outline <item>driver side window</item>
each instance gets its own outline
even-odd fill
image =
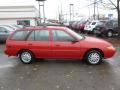
[[[74,41],[75,39],[70,35],[68,33],[61,30],[53,30],[52,33],[53,37],[53,41],[65,41],[69,42],[70,41]]]

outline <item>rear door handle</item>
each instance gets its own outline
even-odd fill
[[[33,45],[31,43],[27,45]]]
[[[13,46],[8,46],[6,47],[11,48]]]
[[[61,45],[57,45],[55,46],[59,46]]]

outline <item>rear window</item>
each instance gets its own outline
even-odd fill
[[[21,40],[22,41],[26,39],[28,35],[31,31],[29,30],[23,30],[21,31],[16,31],[13,35],[11,39],[14,40]]]

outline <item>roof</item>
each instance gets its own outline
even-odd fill
[[[62,30],[67,28],[68,27],[60,26],[32,26],[28,27],[24,27],[17,30],[35,30],[48,29],[52,29],[57,30],[61,29]]]

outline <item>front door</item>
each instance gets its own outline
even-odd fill
[[[52,45],[53,57],[56,58],[79,58],[80,56],[80,47],[79,42],[71,42],[77,40],[68,33],[62,30],[52,30],[52,38],[53,36],[52,41]]]

